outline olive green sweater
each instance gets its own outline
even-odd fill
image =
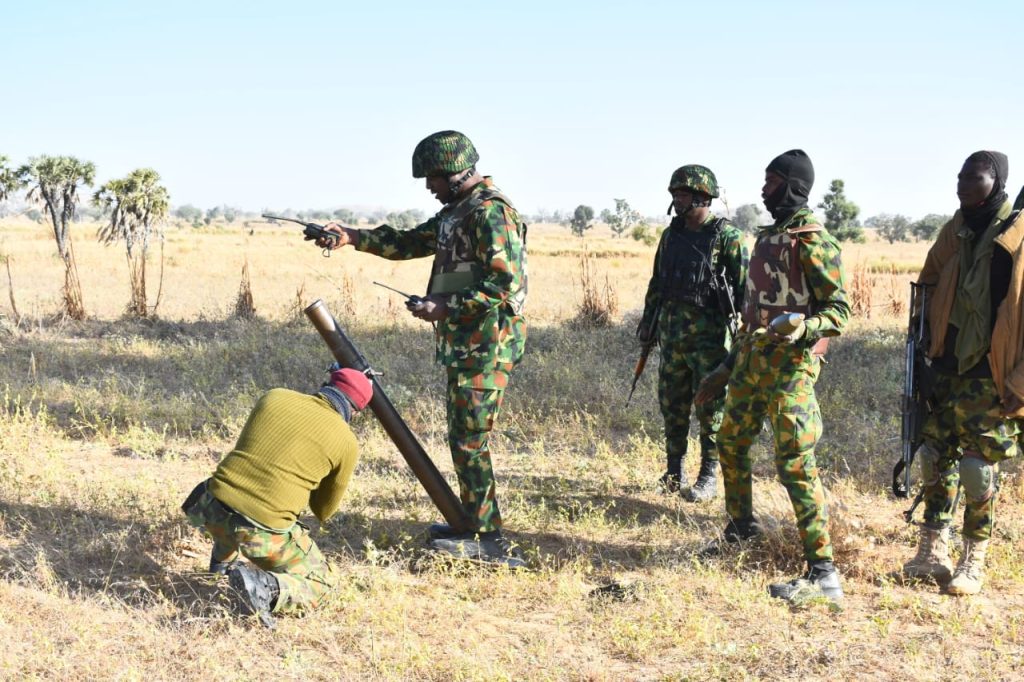
[[[269,528],[284,529],[291,527],[307,505],[322,522],[336,512],[358,458],[357,442],[347,422],[324,398],[277,387],[263,395],[250,414],[235,447],[219,464],[209,483],[209,490],[213,496],[236,511]]]

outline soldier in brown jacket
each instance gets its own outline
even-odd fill
[[[979,151],[968,157],[959,173],[957,191],[961,206],[929,251],[918,282],[934,287],[926,315],[931,339],[927,354],[935,374],[934,409],[924,426],[924,443],[918,452],[922,472],[925,512],[916,556],[903,567],[904,575],[947,583],[947,592],[956,595],[976,594],[982,589],[985,558],[992,532],[1000,462],[1018,454],[1024,403],[1024,221],[1013,209],[1005,190],[1008,167],[1007,157],[999,152]],[[964,548],[954,571],[949,554],[948,541],[954,501],[960,484],[966,500],[963,526]]]

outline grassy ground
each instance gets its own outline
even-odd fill
[[[721,501],[697,506],[658,494],[652,485],[662,468],[660,419],[654,395],[654,363],[629,408],[623,402],[636,352],[631,336],[653,255],[650,248],[600,235],[587,239],[591,270],[615,324],[586,330],[575,316],[582,297],[579,241],[543,225],[531,234],[531,333],[527,358],[515,374],[494,446],[501,504],[508,528],[537,570],[523,574],[438,564],[424,553],[425,529],[438,515],[370,414],[356,420],[363,455],[340,514],[315,532],[318,542],[346,578],[324,609],[304,619],[285,619],[273,634],[231,617],[217,582],[202,574],[210,545],[186,524],[177,506],[231,445],[256,396],[274,385],[306,390],[319,382],[330,359],[317,334],[295,311],[321,296],[378,370],[390,396],[449,479],[454,480],[444,444],[443,386],[427,328],[408,319],[399,299],[369,284],[374,279],[420,294],[427,263],[391,263],[347,251],[324,260],[294,232],[261,228],[172,232],[167,238],[163,301],[156,322],[119,319],[128,298],[124,256],[79,236],[76,245],[90,320],[73,324],[54,321],[61,270],[46,230],[31,224],[2,224],[0,250],[9,259],[20,323],[0,290],[0,535],[0,676],[6,679],[418,679],[958,679],[1015,679],[1024,674],[1024,478],[1016,461],[1005,472],[987,587],[980,597],[952,600],[930,585],[902,585],[889,574],[912,554],[914,534],[885,488],[897,452],[903,320],[889,314],[891,275],[875,276],[873,305],[832,348],[818,388],[826,426],[819,454],[830,492],[837,557],[849,598],[841,614],[819,605],[796,611],[766,598],[765,585],[801,569],[790,505],[774,476],[766,437],[756,447],[755,505],[770,530],[765,544],[702,563],[695,554],[725,523]],[[886,273],[878,263],[920,262],[924,249],[875,246],[848,250],[847,265]],[[257,320],[230,319],[244,261],[249,261]],[[621,599],[591,592],[613,581],[626,586]]]

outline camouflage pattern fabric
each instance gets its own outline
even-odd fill
[[[799,261],[813,297],[815,314],[806,319],[806,334],[791,345],[771,343],[764,329],[743,329],[730,353],[732,367],[718,440],[725,490],[727,512],[732,519],[748,518],[753,514],[750,449],[766,416],[773,430],[776,469],[793,505],[806,561],[832,560],[825,495],[816,464],[814,449],[822,431],[821,417],[814,389],[820,370],[820,359],[810,350],[821,337],[839,335],[849,318],[850,308],[845,291],[845,278],[837,242],[825,230],[800,234]],[[806,207],[784,221],[759,230],[758,240],[804,225],[821,224]]]
[[[460,496],[463,506],[477,522],[479,532],[500,530],[503,525],[495,493],[495,483],[489,447],[489,436],[500,410],[511,367],[507,366],[494,371],[468,374],[449,369],[447,393],[448,440],[460,487]]]
[[[513,309],[509,302],[523,289],[525,274],[525,228],[516,210],[504,202],[492,200],[482,203],[480,208],[468,216],[462,229],[469,237],[473,252],[482,269],[482,279],[475,285],[450,296],[448,302],[448,317],[436,325],[436,359],[444,367],[483,371],[501,364],[518,363],[523,354],[527,332],[525,317]],[[438,214],[413,229],[403,231],[384,225],[372,230],[360,230],[356,249],[394,260],[403,260],[434,255],[437,247],[438,225],[449,207],[445,207]],[[489,177],[473,188],[474,193],[494,185]]]
[[[651,328],[654,311],[660,306],[660,313],[657,321],[661,360],[659,370],[658,390],[659,402],[665,425],[666,451],[669,474],[678,474],[688,446],[691,405],[699,382],[726,357],[729,346],[726,318],[715,303],[705,307],[699,307],[679,301],[663,300],[660,279],[662,252],[668,238],[666,229],[655,257],[653,275],[649,283],[642,325]],[[737,293],[742,296],[747,254],[742,235],[735,226],[727,223],[722,227],[711,259],[716,268],[724,266],[727,278]],[[700,427],[701,457],[713,461],[718,461],[716,437],[722,418],[723,398],[697,407],[696,414]],[[718,219],[710,214],[702,227],[710,229]]]
[[[473,166],[479,161],[479,156],[473,144],[464,134],[451,130],[436,132],[419,142],[414,150],[412,158],[412,172],[414,178],[454,175]]]
[[[727,513],[734,520],[753,516],[751,447],[767,416],[774,436],[776,467],[780,481],[786,489],[793,506],[806,561],[832,560],[825,495],[816,464],[814,449],[822,431],[821,417],[814,389],[820,370],[820,360],[807,348],[767,343],[765,334],[743,337],[728,385],[723,420],[718,437]]]
[[[781,224],[760,228],[754,250],[758,251],[764,242],[775,241],[783,232],[794,232],[799,242],[796,248],[799,263],[792,263],[797,275],[802,274],[801,289],[805,280],[809,291],[801,291],[799,297],[791,289],[797,282],[778,282],[779,272],[751,273],[747,280],[744,313],[748,326],[764,326],[768,320],[764,320],[759,310],[763,305],[771,308],[771,318],[786,311],[787,300],[795,312],[798,307],[802,313],[806,304],[813,312],[806,321],[807,331],[803,341],[809,346],[824,337],[837,336],[848,321],[850,309],[844,286],[845,279],[838,241],[824,229],[806,232],[800,230],[823,225],[808,208],[803,208]],[[809,305],[803,301],[809,298]]]
[[[678,474],[680,463],[686,456],[690,426],[690,412],[696,390],[701,380],[718,366],[727,355],[729,340],[723,316],[710,315],[709,310],[682,303],[663,306],[659,320],[660,363],[658,378],[658,397],[664,424],[669,473]],[[695,407],[700,430],[701,460],[718,461],[716,441],[722,417],[724,397]]]
[[[490,432],[497,417],[510,372],[523,356],[527,334],[526,321],[519,302],[525,287],[526,269],[525,226],[515,209],[505,201],[491,199],[485,201],[462,221],[459,231],[469,239],[468,254],[474,254],[483,275],[474,285],[449,296],[447,317],[436,324],[436,360],[446,368],[448,378],[447,409],[450,448],[459,482],[462,501],[469,513],[478,520],[480,532],[498,529],[502,523],[496,500],[494,479],[488,443]],[[447,205],[438,214],[411,230],[401,231],[385,225],[372,230],[361,230],[357,248],[392,260],[401,260],[429,256],[436,252],[439,227],[452,207]],[[495,186],[489,177],[470,190],[476,193]]]
[[[1019,453],[1020,420],[1006,418],[1001,415],[1002,406],[992,378],[973,378],[937,374],[933,400],[937,407],[924,423],[923,434],[926,440],[940,454],[936,465],[937,479],[924,481],[925,523],[934,529],[948,526],[952,519],[952,508],[959,485],[958,465],[965,450],[975,452],[994,465]],[[977,503],[965,498],[962,536],[974,540],[988,540],[992,535],[997,494],[993,494],[986,502]]]
[[[709,168],[701,165],[692,164],[683,166],[674,171],[670,179],[668,190],[671,191],[678,188],[683,188],[708,195],[713,198],[719,197],[717,178]]]
[[[337,582],[337,573],[327,561],[302,524],[297,523],[285,530],[274,530],[262,528],[219,502],[205,488],[196,502],[184,510],[191,524],[202,529],[214,541],[213,560],[220,562],[229,562],[237,559],[240,554],[258,567],[274,574],[279,586],[280,594],[273,609],[274,613],[297,614],[316,608]]]

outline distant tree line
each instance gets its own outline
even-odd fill
[[[224,204],[204,210],[190,204],[171,208],[169,193],[155,169],[138,168],[122,178],[112,179],[99,187],[85,203],[80,193],[94,184],[96,171],[94,163],[71,156],[42,155],[30,158],[20,166],[12,165],[8,157],[0,154],[0,208],[5,210],[22,192],[23,214],[30,219],[51,226],[58,254],[64,265],[62,296],[63,315],[73,319],[84,319],[86,312],[72,244],[71,225],[84,220],[101,222],[96,237],[104,244],[124,243],[129,270],[131,297],[126,309],[127,314],[137,317],[155,315],[162,291],[158,288],[154,302],[150,303],[147,288],[147,266],[151,245],[164,242],[164,225],[172,219],[194,227],[208,226],[218,222],[229,224],[241,219],[248,221],[258,216]],[[279,215],[310,221],[337,221],[356,225],[363,217],[373,221],[384,221],[399,229],[409,229],[424,221],[425,214],[418,210],[361,214],[343,208],[338,210],[282,211]]]

